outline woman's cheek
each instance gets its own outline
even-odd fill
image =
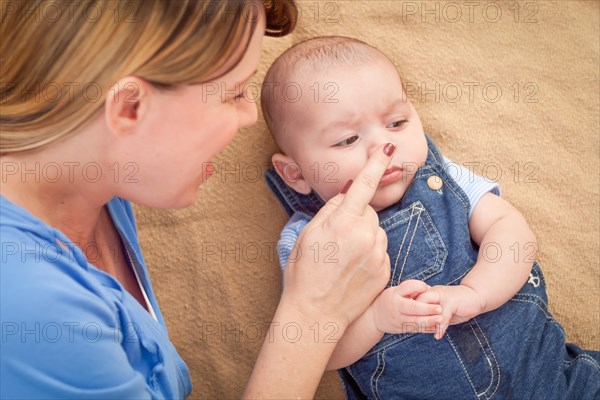
[[[232,141],[236,134],[238,129],[238,119],[235,112],[222,112],[220,113],[216,113],[207,121],[211,121],[214,123],[204,131],[204,146],[213,147],[213,155],[219,152],[228,144]]]

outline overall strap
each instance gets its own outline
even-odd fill
[[[307,195],[299,193],[287,186],[283,179],[278,175],[273,166],[271,166],[264,174],[264,176],[268,186],[275,195],[290,217],[295,212],[302,212],[307,214],[312,217],[316,214],[325,203],[314,191]]]

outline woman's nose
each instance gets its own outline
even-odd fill
[[[242,100],[245,102],[243,114],[240,116],[239,125],[239,129],[247,126],[253,125],[257,122],[258,114],[256,102],[247,100]]]

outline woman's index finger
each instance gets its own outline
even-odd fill
[[[372,199],[378,187],[381,178],[390,164],[395,147],[388,143],[373,153],[348,190],[344,198],[340,207],[351,213],[361,216]]]

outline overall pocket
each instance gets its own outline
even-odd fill
[[[498,359],[492,345],[492,340],[485,328],[479,322],[477,317],[461,324],[452,326],[447,331],[446,338],[460,364],[462,370],[472,388],[475,392],[478,398],[486,399],[491,398],[498,393],[503,373]]]
[[[407,279],[415,279],[425,281],[442,271],[448,253],[444,243],[428,212],[420,201],[416,201],[379,223],[388,236],[388,252],[391,263],[391,276],[389,286],[394,286]]]

